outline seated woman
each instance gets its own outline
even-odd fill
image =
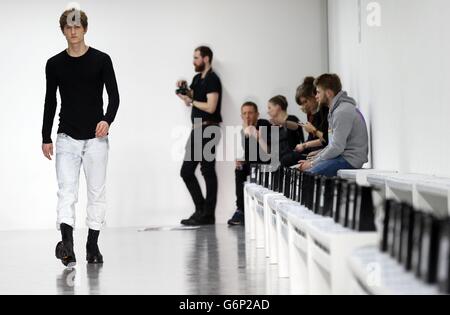
[[[304,124],[289,124],[287,127],[292,130],[301,130],[301,126],[309,134],[307,141],[296,145],[295,150],[285,155],[281,161],[282,165],[291,166],[298,164],[302,160],[306,160],[308,156],[313,156],[320,150],[327,146],[328,142],[328,115],[329,111],[328,107],[319,104],[316,99],[316,90],[313,77],[305,77],[303,84],[298,87],[296,95],[296,101],[301,106],[303,111],[307,114],[308,122]]]

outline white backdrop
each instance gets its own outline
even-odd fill
[[[375,1],[361,0],[360,10],[357,0],[329,0],[330,70],[341,74],[345,88],[358,100],[365,115],[370,118],[372,129],[374,168],[450,176],[450,166],[448,162],[450,151],[449,141],[450,133],[449,126],[450,108],[448,103],[450,98],[450,42],[448,38],[450,27],[450,2],[445,0],[385,0]],[[367,22],[367,16],[373,16],[374,10],[367,11],[367,4],[376,2],[381,9],[381,26],[372,28]],[[359,20],[361,12],[361,38],[359,34]]]
[[[178,0],[124,1],[97,0],[79,2],[88,15],[90,24],[86,43],[111,55],[114,63],[121,96],[121,106],[110,134],[111,145],[108,184],[108,226],[144,226],[160,224],[176,224],[193,211],[192,201],[179,175],[181,162],[172,160],[172,131],[177,126],[189,126],[189,110],[179,102],[174,94],[174,82],[181,77],[191,79],[193,75],[192,58],[193,49],[200,44],[210,44],[216,55],[214,66],[221,77],[224,88],[223,111],[224,125],[240,125],[239,110],[241,102],[250,99],[260,103],[262,114],[266,117],[266,101],[275,94],[286,94],[291,102],[290,112],[301,116],[299,110],[294,104],[295,89],[305,75],[317,75],[328,70],[327,50],[326,2],[315,0],[196,0],[184,1]],[[44,65],[47,59],[63,50],[67,45],[59,29],[58,19],[68,1],[52,0],[31,1],[19,0],[12,1],[0,0],[1,19],[0,60],[0,137],[2,148],[0,168],[0,230],[39,228],[54,228],[57,187],[53,162],[46,161],[41,153],[41,128],[45,87]],[[218,221],[225,222],[234,210],[234,163],[218,163],[219,184]],[[85,182],[80,187],[80,198],[77,209],[78,225],[84,227],[85,209]],[[54,131],[55,137],[57,122],[56,116]]]

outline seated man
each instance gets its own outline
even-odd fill
[[[243,160],[237,160],[236,163],[235,177],[236,189],[236,205],[237,209],[232,218],[228,222],[229,225],[244,225],[244,184],[247,178],[250,174],[250,163],[268,163],[267,156],[263,157],[259,149],[259,146],[255,140],[255,147],[250,147],[250,142],[251,136],[259,131],[260,127],[264,126],[269,129],[271,125],[267,120],[259,119],[259,113],[257,105],[252,102],[245,102],[241,108],[241,117],[243,121],[242,140],[242,145],[245,152],[245,156]]]
[[[334,74],[325,74],[316,79],[315,84],[317,91],[317,101],[322,104],[326,104],[329,108],[329,142],[327,147],[315,157],[312,160],[304,161],[300,164],[300,169],[315,174],[331,177],[336,176],[338,171],[342,169],[360,169],[368,160],[368,133],[366,124],[363,116],[356,106],[355,100],[347,96],[346,92],[342,91],[342,85],[339,77]]]

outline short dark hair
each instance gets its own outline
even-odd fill
[[[334,92],[335,96],[336,95],[342,91],[342,84],[340,79],[338,75],[336,74],[324,74],[320,76],[315,80],[314,84],[316,87],[320,87],[324,89],[328,89]]]
[[[80,22],[85,31],[86,30],[88,26],[88,18],[84,11],[78,10],[74,8],[64,11],[62,14],[59,21],[60,27],[62,32],[64,32],[64,29],[67,24],[67,22],[69,14],[73,13],[74,12],[79,12],[80,16]]]
[[[246,102],[241,106],[241,110],[245,107],[253,107],[255,111],[256,112],[258,113],[259,112],[258,107],[256,104],[256,103],[249,101],[247,102]]]
[[[199,51],[202,58],[209,57],[209,60],[211,64],[213,60],[213,51],[207,46],[200,46],[196,48],[195,51]]]
[[[295,100],[296,100],[297,104],[302,105],[300,100],[303,96],[303,98],[308,98],[315,97],[317,93],[317,91],[314,85],[315,80],[314,77],[309,76],[305,78],[302,84],[297,88]]]
[[[269,102],[275,105],[276,105],[280,106],[283,111],[286,111],[288,107],[288,102],[285,96],[280,95],[276,95],[278,96],[272,97],[269,101]]]

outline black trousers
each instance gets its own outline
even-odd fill
[[[186,146],[186,153],[180,174],[191,196],[194,203],[196,212],[198,212],[208,216],[214,216],[217,202],[218,181],[215,166],[215,161],[216,147],[220,139],[220,131],[219,127],[215,126],[219,133],[206,138],[202,137],[200,140],[195,134],[195,132],[204,132],[208,127],[202,127],[192,131]],[[206,197],[204,197],[198,180],[194,173],[199,165],[206,184]],[[207,145],[208,156],[206,156],[204,150]]]
[[[250,174],[251,168],[250,170],[250,165],[249,163],[245,163],[242,165],[242,169],[236,169],[235,172],[235,176],[236,198],[236,204],[237,210],[245,211],[244,210],[244,184]]]

